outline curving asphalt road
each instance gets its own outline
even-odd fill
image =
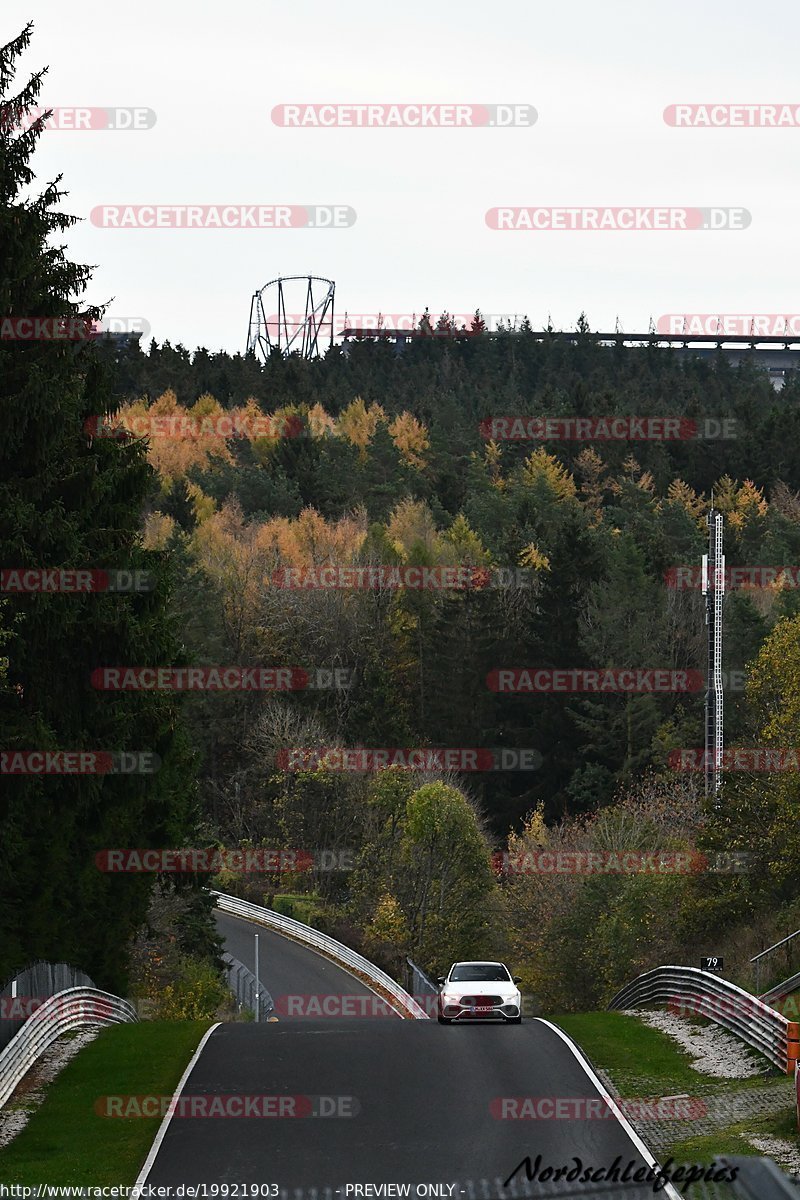
[[[331,997],[353,998],[349,1005],[345,1003],[338,1005],[338,1011],[363,1011],[365,1004],[369,1013],[376,1008],[383,1009],[371,991],[355,977],[317,953],[264,927],[217,910],[215,914],[217,929],[225,940],[225,949],[253,972],[255,965],[255,949],[254,934],[259,934],[259,972],[261,981],[273,997],[280,1019],[288,1019],[295,1015],[318,1012],[322,1004],[335,1013],[337,1007],[326,998]]]
[[[355,1200],[402,1195],[501,1200],[516,1195],[598,1195],[538,1184],[506,1188],[501,1185],[527,1155],[543,1167],[573,1167],[575,1155],[588,1167],[645,1166],[644,1150],[615,1119],[582,1118],[538,1120],[498,1119],[501,1097],[570,1097],[579,1103],[599,1093],[568,1045],[546,1021],[526,1021],[521,1026],[473,1025],[442,1027],[437,1022],[338,1016],[326,1019],[286,1020],[259,1025],[233,1023],[219,1026],[208,1039],[183,1088],[184,1105],[194,1097],[285,1097],[283,1115],[232,1117],[174,1115],[170,1121],[146,1179],[148,1185],[274,1184],[288,1200]],[[298,945],[260,928],[264,982],[275,993],[351,995],[367,990],[345,972]],[[256,926],[222,914],[218,920],[229,950],[245,962]],[[651,1185],[602,1194],[636,1200],[654,1196]],[[386,1184],[410,1185],[409,1193],[375,1190]],[[416,1192],[418,1184],[440,1189]]]

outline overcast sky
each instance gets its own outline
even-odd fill
[[[800,128],[670,128],[662,112],[671,103],[800,103],[797,61],[800,9],[786,0],[730,0],[724,6],[677,0],[668,5],[586,0],[544,5],[536,0],[410,4],[253,0],[149,0],[99,7],[40,0],[0,9],[0,37],[7,42],[30,17],[36,27],[19,77],[49,64],[43,99],[46,106],[131,107],[154,109],[157,123],[145,130],[46,131],[33,164],[41,182],[61,171],[70,194],[64,207],[85,219],[68,237],[75,259],[97,264],[90,300],[114,299],[110,314],[145,319],[157,340],[232,351],[244,349],[251,293],[275,276],[313,273],[336,280],[338,311],[359,314],[433,311],[527,313],[533,324],[571,328],[583,308],[593,328],[642,329],[665,313],[799,313],[797,227],[800,211]],[[497,232],[486,225],[487,209],[502,206],[717,206],[746,208],[753,220],[745,230],[666,232],[578,231]],[[539,114],[530,128],[285,128],[272,123],[275,105],[317,102],[528,104]],[[111,204],[351,205],[356,224],[343,229],[110,229],[91,224],[92,209]]]

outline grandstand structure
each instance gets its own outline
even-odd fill
[[[788,373],[800,366],[800,339],[779,335],[755,336],[751,334],[726,335],[692,334],[665,334],[653,331],[645,333],[601,332],[581,333],[576,331],[530,330],[523,335],[540,341],[557,340],[575,344],[588,341],[611,347],[636,349],[651,347],[666,349],[681,356],[712,359],[720,354],[736,366],[749,359],[767,372],[774,387],[778,390],[783,386]],[[487,337],[524,336],[517,330],[487,330],[477,336],[464,328],[457,330],[426,330],[346,326],[340,333],[345,349],[351,342],[385,340],[399,353],[414,341],[433,339],[460,342],[476,336]]]

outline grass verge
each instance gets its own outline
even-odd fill
[[[87,1186],[133,1184],[160,1125],[161,1117],[128,1119],[98,1116],[94,1107],[100,1097],[112,1095],[172,1095],[209,1022],[176,1021],[124,1024],[107,1027],[69,1063],[48,1088],[46,1098],[20,1134],[0,1154],[0,1176],[6,1184],[29,1185],[43,1183]]]
[[[710,1133],[677,1139],[669,1144],[667,1152],[678,1161],[704,1162],[722,1154],[760,1155],[760,1151],[748,1141],[746,1134],[778,1137],[800,1148],[795,1112],[792,1105],[766,1115],[756,1110],[758,1091],[774,1089],[784,1077],[765,1063],[765,1074],[742,1079],[720,1079],[701,1073],[692,1067],[690,1057],[668,1036],[633,1017],[616,1012],[581,1013],[551,1018],[581,1046],[594,1066],[603,1070],[623,1099],[685,1095],[708,1099],[734,1093],[753,1092],[753,1113],[744,1118],[732,1119]]]

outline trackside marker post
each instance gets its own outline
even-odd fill
[[[259,979],[259,936],[256,932],[255,937],[255,1022],[258,1023],[260,1016],[260,999],[259,992],[260,988]]]

